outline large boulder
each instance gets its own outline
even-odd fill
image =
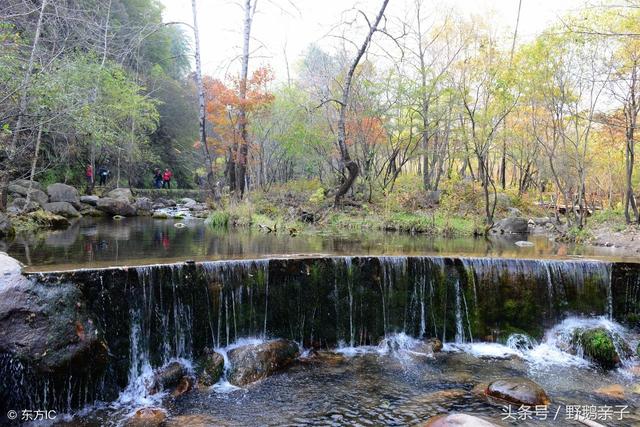
[[[211,386],[219,381],[223,374],[224,368],[224,359],[222,355],[214,351],[207,350],[203,356],[197,361],[196,368],[196,372],[199,383],[205,386]]]
[[[74,207],[73,205],[67,202],[61,202],[53,202],[47,203],[43,205],[43,209],[47,212],[62,216],[66,218],[71,218],[80,217],[81,215]]]
[[[571,341],[572,347],[568,350],[574,353],[581,353],[588,359],[605,369],[613,369],[619,364],[622,358],[631,357],[632,351],[620,336],[602,327],[584,329],[580,328],[575,330]]]
[[[524,377],[515,377],[513,378],[497,380],[489,384],[485,392],[487,396],[499,399],[517,405],[527,405],[531,406],[540,405],[547,405],[551,402],[544,390],[536,383]]]
[[[0,352],[32,368],[36,374],[50,374],[64,376],[72,370],[75,376],[87,372],[97,372],[106,366],[108,356],[106,344],[99,337],[94,320],[88,315],[82,293],[74,284],[62,282],[53,285],[30,280],[17,272],[3,276],[3,284],[0,288]]]
[[[136,200],[133,206],[135,207],[139,214],[140,214],[141,211],[145,212],[149,214],[153,211],[153,203],[150,198],[145,197],[141,197],[137,199]]]
[[[16,185],[24,188],[27,189],[31,186],[32,189],[38,190],[44,192],[44,187],[38,181],[34,181],[30,182],[29,180],[25,179],[18,179],[13,181],[12,182],[11,180],[10,185]]]
[[[498,425],[479,417],[460,413],[455,413],[451,414],[444,414],[429,418],[423,427],[498,427]]]
[[[97,203],[97,209],[107,213],[111,215],[130,216],[135,216],[137,212],[135,208],[127,199],[122,199],[110,198],[101,198]]]
[[[72,186],[60,183],[56,183],[48,186],[47,189],[47,193],[49,197],[49,202],[66,202],[72,204],[75,208],[80,209],[80,200],[78,190]]]
[[[89,205],[96,207],[99,197],[94,195],[84,195],[80,197],[80,202]]]
[[[42,210],[37,210],[37,211],[22,215],[18,218],[26,222],[37,225],[40,228],[57,230],[66,228],[70,225],[70,221],[65,217]]]
[[[14,234],[14,229],[12,224],[10,220],[6,215],[1,212],[0,213],[0,238],[4,237],[11,236]]]
[[[293,362],[299,354],[299,349],[297,343],[283,339],[277,339],[259,344],[252,344],[239,347],[229,351],[228,356],[231,366],[229,374],[229,380],[232,384],[243,386],[266,377],[284,368]]]
[[[106,195],[107,198],[118,199],[124,199],[129,201],[133,201],[133,196],[131,190],[127,188],[117,188],[108,192]]]
[[[16,214],[33,212],[39,209],[40,205],[36,202],[30,200],[27,204],[27,199],[19,197],[14,199],[11,203],[7,209],[8,212],[16,213]]]
[[[28,194],[31,194],[30,199],[39,204],[39,205],[43,205],[49,201],[49,197],[42,190],[34,188],[29,192],[28,187],[24,187],[16,184],[10,184],[7,188],[8,193],[13,195],[14,197],[18,196],[19,197],[26,198]]]
[[[524,218],[520,217],[508,217],[510,218],[505,218],[496,222],[492,229],[494,233],[509,234],[524,234],[529,232],[528,225],[528,220]]]

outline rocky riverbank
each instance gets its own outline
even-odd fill
[[[25,180],[15,180],[8,185],[9,204],[5,213],[0,213],[0,237],[9,236],[20,230],[29,229],[58,229],[67,227],[73,219],[85,216],[97,217],[108,216],[116,218],[135,216],[152,216],[156,218],[179,218],[187,216],[205,218],[209,215],[209,209],[207,205],[191,198],[183,198],[176,200],[160,197],[163,193],[148,193],[154,197],[135,197],[130,189],[117,188],[104,193],[101,197],[97,195],[81,195],[75,187],[66,184],[56,183],[45,187],[39,183]]]

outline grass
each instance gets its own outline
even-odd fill
[[[229,212],[223,211],[213,211],[207,219],[206,222],[209,226],[216,229],[220,229],[227,228],[229,224],[230,216]]]

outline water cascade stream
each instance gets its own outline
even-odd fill
[[[64,412],[96,402],[151,398],[145,393],[152,370],[178,359],[188,365],[209,349],[225,349],[243,339],[289,338],[310,349],[374,347],[379,348],[404,348],[415,339],[434,337],[450,343],[445,350],[482,353],[483,350],[517,354],[530,361],[552,357],[544,348],[556,347],[557,332],[549,333],[569,316],[603,316],[599,322],[637,321],[640,311],[640,269],[638,265],[585,260],[572,261],[415,256],[389,257],[333,257],[236,260],[30,274],[33,286],[47,287],[71,283],[81,293],[81,303],[96,328],[98,340],[108,349],[108,359],[104,366],[70,368],[67,376],[37,376],[32,366],[7,354],[0,354],[0,374],[9,379],[0,394],[3,407],[44,406]]]

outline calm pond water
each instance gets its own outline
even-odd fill
[[[221,259],[252,258],[306,254],[357,255],[425,255],[429,254],[485,256],[519,258],[563,258],[578,256],[620,259],[624,256],[609,248],[580,247],[550,241],[546,236],[533,235],[528,238],[535,246],[521,248],[514,243],[523,237],[505,238],[436,238],[429,236],[370,231],[360,232],[309,232],[293,237],[286,233],[264,233],[257,229],[241,229],[215,230],[206,225],[203,220],[160,220],[147,217],[135,217],[122,220],[83,218],[75,222],[67,230],[20,234],[10,241],[0,241],[0,249],[35,270],[44,270],[133,265],[176,262],[191,259],[196,261]],[[181,221],[185,227],[175,227]]]

